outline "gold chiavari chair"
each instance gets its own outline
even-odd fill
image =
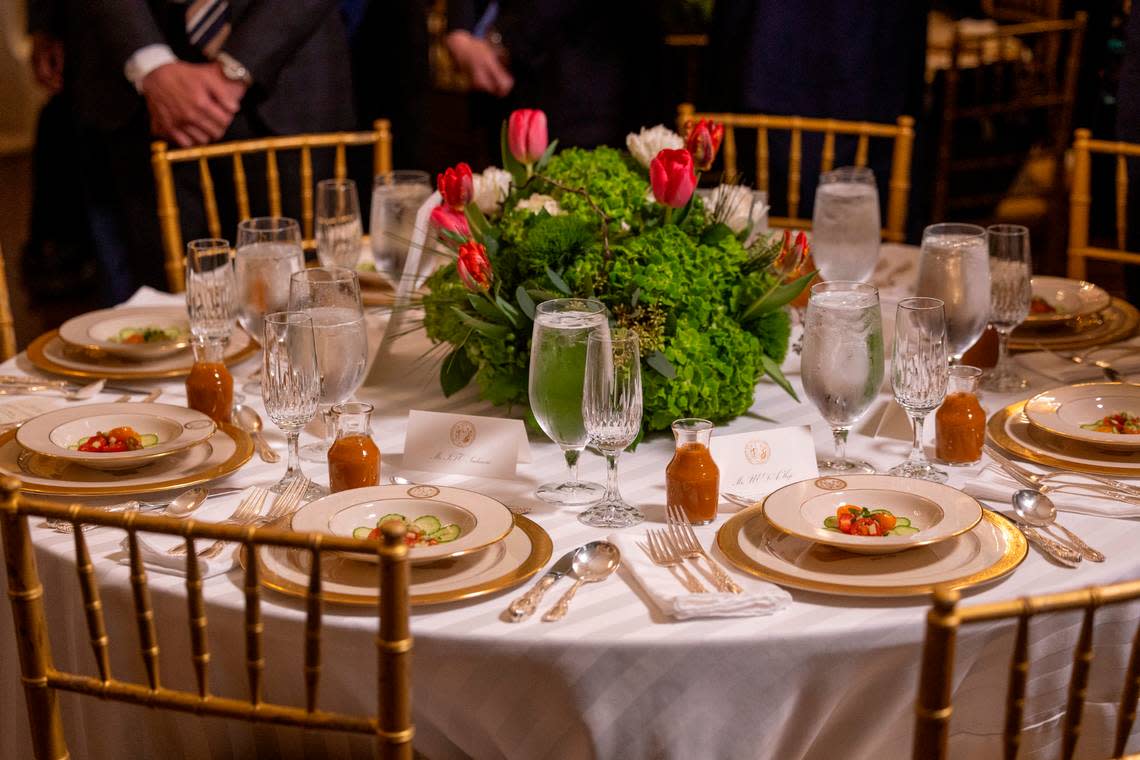
[[[914,118],[900,115],[895,125],[791,116],[776,116],[760,114],[714,113],[697,112],[691,103],[683,103],[678,108],[678,130],[684,135],[690,125],[703,118],[723,123],[725,127],[722,149],[725,176],[737,175],[737,129],[756,129],[756,189],[769,193],[769,132],[774,130],[790,132],[789,164],[787,194],[788,217],[770,217],[770,226],[810,229],[812,220],[799,217],[803,133],[819,133],[823,135],[821,171],[832,170],[835,159],[835,140],[837,135],[857,137],[855,166],[867,166],[870,138],[885,138],[893,142],[886,224],[883,239],[896,242],[904,241],[910,184],[911,162],[914,137]]]
[[[298,152],[300,165],[301,225],[306,249],[313,248],[313,188],[312,150],[335,149],[334,177],[341,180],[347,176],[346,148],[354,146],[373,145],[373,174],[388,173],[392,167],[392,137],[388,119],[378,119],[372,132],[346,132],[238,140],[185,149],[170,149],[164,141],[152,143],[152,167],[156,182],[158,215],[162,233],[168,283],[173,293],[184,290],[184,253],[177,196],[172,168],[175,164],[197,162],[201,194],[210,236],[223,239],[213,178],[208,161],[230,157],[239,220],[251,218],[247,175],[243,163],[243,155],[264,154],[266,162],[266,183],[270,216],[281,216],[281,187],[278,157],[281,153]]]
[[[65,760],[68,756],[57,692],[64,691],[162,709],[272,724],[373,735],[381,758],[413,758],[410,687],[412,642],[409,625],[409,567],[402,526],[384,525],[381,543],[265,527],[217,524],[130,512],[112,513],[75,504],[67,505],[21,495],[17,479],[0,478],[0,525],[35,760]],[[209,691],[207,617],[196,539],[208,542],[220,539],[237,542],[250,558],[258,546],[276,546],[311,552],[312,566],[307,596],[304,642],[305,703],[303,707],[264,701],[262,684],[265,666],[258,561],[244,563],[246,669],[249,693],[246,699],[215,695]],[[378,552],[379,560],[378,706],[375,715],[357,715],[321,710],[318,704],[321,664],[322,613],[320,559],[326,551]],[[28,521],[33,516],[72,522],[78,578],[86,615],[86,622],[98,677],[64,672],[55,667],[51,653],[43,587],[38,576]],[[183,536],[186,541],[188,619],[196,692],[165,687],[160,678],[157,627],[138,538],[140,532]],[[82,525],[117,527],[127,531],[132,599],[146,684],[120,680],[112,675],[110,649],[101,597]]]
[[[949,728],[952,711],[955,649],[958,630],[965,625],[1016,618],[1017,624],[1010,663],[1003,738],[1003,758],[1014,760],[1020,747],[1023,715],[1030,666],[1029,649],[1029,627],[1031,618],[1041,614],[1083,610],[1084,614],[1074,650],[1066,710],[1063,721],[1060,760],[1072,760],[1080,734],[1093,654],[1094,617],[1099,609],[1140,599],[1140,580],[1107,586],[959,607],[959,592],[937,588],[928,614],[917,703],[913,755],[914,760],[947,760]],[[1137,701],[1140,694],[1140,631],[1139,627],[1133,638],[1129,662],[1122,685],[1111,758],[1140,760],[1140,755],[1123,755],[1137,712]]]
[[[1053,20],[1061,17],[1061,0],[982,0],[981,4],[983,12],[987,17],[1004,22],[1021,22],[1043,20]]]
[[[1086,259],[1108,260],[1140,265],[1140,252],[1127,251],[1128,217],[1128,161],[1140,166],[1140,144],[1115,141],[1093,140],[1088,129],[1079,129],[1075,131],[1074,152],[1074,169],[1071,193],[1068,262],[1068,277],[1086,279]],[[1089,240],[1090,234],[1091,178],[1093,155],[1115,156],[1115,249],[1091,246]]]
[[[0,361],[6,360],[17,354],[17,346],[14,325],[14,319],[11,308],[6,267],[2,248],[0,248]]]

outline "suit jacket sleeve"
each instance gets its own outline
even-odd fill
[[[256,85],[266,89],[272,89],[279,72],[290,60],[294,52],[326,21],[328,16],[338,12],[338,0],[265,0],[253,4],[246,13],[232,21],[233,29],[223,48],[250,71]]]
[[[168,44],[166,39],[146,0],[88,0],[84,4],[91,9],[91,22],[97,31],[97,37],[107,45],[111,60],[121,69],[132,54],[144,46],[152,44]]]

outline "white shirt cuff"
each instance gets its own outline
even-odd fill
[[[133,53],[127,61],[124,68],[124,73],[126,77],[135,87],[138,91],[142,92],[142,82],[149,73],[161,66],[179,60],[167,44],[151,44],[143,47]]]

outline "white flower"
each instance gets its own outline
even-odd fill
[[[497,213],[509,192],[511,181],[511,174],[505,170],[491,166],[482,172],[473,176],[473,199],[482,213],[489,216]]]
[[[556,199],[548,195],[540,194],[535,194],[517,203],[516,208],[526,210],[533,214],[536,214],[543,210],[552,216],[557,216],[563,213]]]
[[[752,223],[749,240],[744,243],[749,246],[767,226],[768,205],[747,186],[722,184],[715,188],[706,202],[706,206],[715,220],[725,223],[734,233],[740,234]]]
[[[638,134],[631,133],[627,135],[626,144],[629,151],[642,166],[647,167],[662,149],[681,149],[684,145],[684,140],[677,133],[660,124],[650,128],[642,128]]]

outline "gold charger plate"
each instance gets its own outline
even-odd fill
[[[411,583],[409,602],[413,607],[452,602],[480,597],[519,585],[540,571],[552,557],[553,544],[546,531],[527,517],[514,515],[515,528],[504,541],[478,553],[410,567]],[[376,564],[359,561],[334,553],[323,553],[321,562],[322,588],[321,598],[325,602],[357,606],[375,606],[379,599]],[[296,550],[261,545],[257,552],[259,578],[263,586],[291,597],[302,598],[307,597],[311,555],[307,550]],[[477,576],[476,580],[466,585],[439,591],[417,592],[417,585],[427,588],[454,573],[466,573]],[[530,549],[520,561],[499,562],[502,572],[494,572],[497,566],[494,552],[512,552],[512,543],[520,555],[525,541]],[[243,550],[238,558],[244,570],[248,559]],[[345,586],[351,587],[351,592],[333,590]],[[275,565],[295,577],[290,577],[275,569]],[[266,558],[266,551],[275,552]]]
[[[148,362],[129,361],[109,356],[97,359],[93,358],[80,359],[89,363],[87,368],[64,365],[48,354],[64,350],[84,351],[74,347],[64,348],[65,344],[59,337],[58,330],[52,330],[36,338],[26,349],[29,361],[37,368],[58,375],[86,379],[129,380],[141,380],[175,378],[188,375],[193,361],[192,357],[187,357],[186,364],[160,370],[147,370]],[[256,354],[260,349],[258,342],[249,336],[246,346],[225,357],[226,365],[234,365]]]
[[[251,459],[254,452],[253,440],[247,432],[229,423],[220,423],[214,436],[195,447],[131,471],[103,472],[42,455],[31,455],[39,464],[32,463],[31,469],[40,469],[39,473],[26,471],[19,463],[23,450],[15,440],[15,430],[0,434],[0,472],[20,479],[22,490],[30,493],[81,498],[97,496],[129,496],[184,488],[208,482],[232,473]],[[197,464],[188,472],[182,472],[191,457]],[[215,441],[220,433],[228,438],[225,442]]]
[[[987,441],[1003,452],[1037,464],[1078,472],[1136,478],[1140,476],[1140,461],[1135,453],[1113,449],[1100,449],[1094,446],[1054,436],[1046,431],[1033,427],[1023,415],[1024,401],[1020,401],[994,413],[986,423]],[[1025,429],[1024,440],[1019,440],[1009,433],[1009,425],[1019,425]],[[1129,468],[1123,464],[1139,463]]]
[[[893,554],[871,556],[854,554],[782,533],[766,522],[761,505],[739,512],[727,521],[717,533],[717,545],[731,564],[750,575],[791,588],[846,596],[879,598],[927,595],[937,587],[964,589],[1000,579],[1015,569],[1028,554],[1028,542],[1012,522],[989,510],[983,510],[983,519],[974,529],[958,537],[932,545]]]
[[[1014,330],[1009,339],[1009,348],[1013,350],[1038,350],[1045,348],[1056,350],[1073,350],[1120,341],[1132,336],[1140,325],[1140,310],[1120,298],[1113,298],[1110,306],[1098,314],[1099,322],[1081,327],[1079,317],[1077,328],[1067,325],[1060,327],[1028,328],[1021,326]]]

